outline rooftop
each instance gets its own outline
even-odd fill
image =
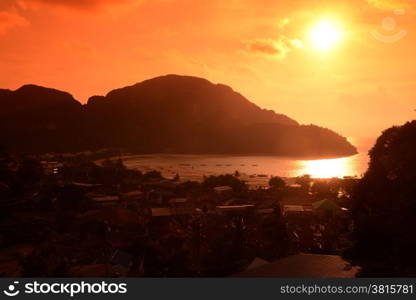
[[[235,274],[231,277],[244,277],[259,278],[263,277],[276,278],[354,278],[359,269],[355,267],[352,267],[344,260],[340,256],[332,255],[302,254],[293,255],[262,266]]]

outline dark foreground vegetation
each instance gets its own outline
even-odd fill
[[[378,139],[375,145],[370,152],[370,162],[368,171],[358,185],[354,195],[352,215],[354,223],[354,230],[352,236],[353,247],[346,252],[346,257],[356,264],[361,265],[362,269],[361,275],[369,277],[378,276],[416,277],[416,236],[414,232],[416,225],[416,120],[399,127],[393,127],[385,131]]]
[[[270,261],[295,253],[341,254],[354,265],[361,266],[360,276],[372,277],[393,276],[416,276],[416,238],[413,231],[416,226],[416,121],[386,130],[370,152],[371,162],[364,178],[313,179],[306,175],[295,179],[270,178],[268,188],[253,189],[240,179],[240,174],[205,177],[201,182],[182,182],[179,175],[169,179],[163,178],[159,172],[153,171],[145,173],[125,168],[121,160],[104,160],[100,166],[83,155],[43,157],[9,155],[3,151],[0,155],[0,276],[61,276],[88,277],[107,276],[192,277],[227,276],[248,268],[255,258]]]
[[[271,261],[297,252],[326,253],[337,254],[349,245],[345,238],[350,226],[348,216],[340,206],[348,206],[349,192],[356,179],[314,180],[307,176],[296,179],[297,184],[287,185],[285,181],[277,177],[270,178],[270,188],[252,190],[247,184],[239,179],[239,174],[206,177],[202,182],[181,182],[179,175],[172,179],[163,178],[157,171],[143,173],[125,168],[121,160],[105,160],[100,166],[81,156],[64,159],[58,162],[40,161],[34,157],[18,157],[2,153],[0,161],[0,276],[47,276],[150,276],[154,277],[201,276],[226,276],[246,269],[255,258]]]

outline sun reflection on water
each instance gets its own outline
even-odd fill
[[[330,159],[314,160],[300,161],[301,166],[300,167],[298,176],[302,175],[307,174],[314,178],[322,178],[343,177],[347,174],[352,174],[356,175],[352,159],[350,156],[346,158]]]

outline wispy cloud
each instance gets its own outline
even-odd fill
[[[389,10],[406,9],[410,7],[411,6],[410,1],[400,0],[366,0],[366,2],[375,7],[382,10]]]
[[[88,10],[94,10],[102,7],[108,5],[116,5],[132,3],[138,1],[128,0],[16,0],[16,3],[22,8],[31,8],[36,7],[40,5],[46,5],[66,7],[75,9]]]
[[[271,39],[256,39],[249,41],[245,43],[245,49],[247,52],[259,55],[273,56],[282,59],[286,58],[287,54],[294,49],[303,48],[303,41],[296,39],[290,39],[282,35],[277,40]]]
[[[4,34],[6,33],[10,30],[16,27],[20,27],[29,25],[29,23],[25,18],[14,12],[4,11],[0,11],[0,34]]]
[[[80,57],[89,58],[87,59],[97,58],[98,54],[97,50],[91,43],[84,41],[64,41],[61,45],[70,51],[75,55]]]
[[[278,24],[279,29],[283,29],[289,24],[291,20],[288,18],[284,18],[280,20]]]

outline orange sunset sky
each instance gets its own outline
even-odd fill
[[[89,96],[105,94],[112,89],[132,84],[157,76],[171,73],[203,77],[213,82],[229,85],[260,106],[286,114],[304,124],[312,123],[333,129],[359,144],[380,134],[383,129],[416,118],[416,59],[416,17],[414,0],[378,0],[319,1],[311,0],[209,0],[0,0],[0,88],[16,89],[24,84],[31,83],[68,91],[79,101],[86,102]],[[337,31],[337,42],[328,49],[322,50],[311,40],[311,31],[321,21],[328,21]]]

